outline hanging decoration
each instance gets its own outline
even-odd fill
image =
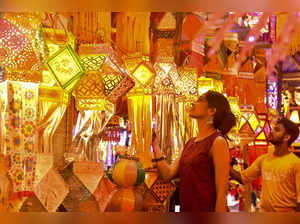
[[[268,57],[267,62],[268,60],[267,69],[267,73],[268,75],[272,73],[277,62],[279,61],[283,61],[288,54],[288,52],[289,44],[295,32],[299,26],[300,22],[300,20],[299,15],[293,13],[289,13],[286,19],[280,20],[280,17],[278,21],[279,21],[285,25],[279,25],[279,27],[282,27],[281,32],[277,32],[280,30],[275,30],[278,35],[276,41],[272,46],[272,54]]]
[[[100,136],[99,135],[105,126],[112,116],[115,110],[115,106],[105,98],[104,87],[103,80],[100,72],[94,71],[88,71],[80,81],[77,87],[74,92],[74,94],[76,101],[76,107],[79,112],[75,129],[71,151],[76,160],[83,160],[98,161],[98,153],[97,151],[100,140]]]
[[[299,26],[294,26],[293,34],[291,38],[288,43],[288,53],[289,55],[293,55],[297,53],[300,49],[299,41],[300,39],[300,30]],[[290,14],[281,12],[276,14],[276,31],[277,37],[275,38],[279,38],[280,35],[286,25],[287,25],[286,22],[291,22],[289,19],[289,15]],[[292,16],[296,17],[299,16],[299,13],[296,13]]]
[[[38,84],[21,82],[7,81],[1,83],[1,123],[1,154],[6,155],[9,161],[9,166],[8,171],[13,183],[14,192],[14,196],[18,197],[31,196],[33,195],[33,186],[35,178],[35,167],[36,161],[35,154],[38,150],[38,132],[37,125],[38,107],[37,109],[38,101]]]
[[[174,60],[171,56],[168,62],[155,62],[154,67],[156,74],[155,80],[153,86],[153,93],[155,94],[156,110],[156,124],[157,134],[160,138],[160,148],[163,150],[164,154],[169,162],[173,161],[178,157],[180,152],[183,148],[182,136],[179,132],[178,114],[176,114],[176,95],[175,84],[179,79],[179,75],[176,68],[176,63],[175,65]]]
[[[255,110],[253,106],[254,105],[240,105],[241,112],[242,112],[239,130],[239,135],[240,133],[241,140],[253,142],[255,135],[256,132],[259,127],[260,124]]]
[[[72,92],[83,75],[84,74],[84,70],[77,55],[69,44],[67,46],[59,50],[47,59],[46,65],[48,69],[55,79],[61,88],[67,91],[68,92]]]
[[[231,130],[228,135],[231,141],[229,143],[235,146],[239,145],[240,141],[239,130],[241,119],[242,114],[239,105],[239,98],[237,97],[227,97],[227,99],[229,103],[231,110],[235,116],[236,118],[236,124]],[[231,148],[233,148],[232,146]]]
[[[112,31],[111,24],[111,12],[94,12],[72,12],[71,15],[73,19],[72,29],[78,43],[81,44],[88,44],[92,43],[96,44],[101,43],[106,43],[111,44],[111,35]]]
[[[143,55],[150,55],[150,37],[149,33],[150,27],[150,12],[122,12],[117,15],[117,22],[116,29],[117,27],[116,38],[116,43],[119,49],[120,49],[127,54],[133,54],[139,51]]]
[[[268,139],[271,129],[267,115],[268,114],[262,113],[260,113],[256,116],[258,116],[259,122],[260,123],[258,128],[257,129],[255,134],[255,138],[254,145],[262,145],[267,146],[269,145],[268,140]]]
[[[177,95],[178,95],[177,99],[176,112],[179,116],[180,131],[182,140],[184,144],[190,139],[195,136],[197,136],[198,126],[196,119],[192,119],[188,114],[192,103],[197,99],[197,92],[198,84],[197,80],[198,74],[196,68],[184,66],[177,69],[180,76],[178,80],[175,85]]]
[[[7,19],[1,18],[0,21],[0,66],[17,70],[38,70],[40,65],[40,64],[31,45],[30,39],[18,28],[8,21]]]
[[[128,113],[132,136],[132,142],[130,150],[130,155],[133,155],[139,159],[144,169],[152,166],[152,154],[150,150],[152,141],[152,85],[155,74],[151,64],[150,65],[149,57],[144,57],[137,55],[133,55],[125,58],[125,65],[130,75],[134,80],[136,84],[134,88],[129,91],[127,95],[128,99]]]
[[[54,148],[54,141],[53,136],[59,125],[62,119],[65,114],[69,101],[69,95],[60,88],[58,87],[50,87],[42,85],[39,88],[39,116],[38,130],[39,134],[38,151],[40,153],[53,153],[54,151],[53,146]]]

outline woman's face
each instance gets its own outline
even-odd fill
[[[198,119],[201,118],[211,116],[213,116],[214,110],[208,107],[208,104],[206,99],[206,95],[204,94],[198,98],[198,99],[192,106],[189,112],[190,117]]]

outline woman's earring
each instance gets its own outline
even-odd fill
[[[208,117],[207,122],[207,124],[213,124],[213,117]]]

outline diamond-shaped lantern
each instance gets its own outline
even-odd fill
[[[267,139],[270,133],[271,129],[268,119],[267,114],[263,113],[259,113],[261,114],[258,114],[259,122],[260,124],[256,131],[255,139],[254,144],[257,145],[268,145],[268,141]]]
[[[154,64],[154,69],[156,73],[156,77],[155,78],[153,87],[153,91],[158,94],[170,94],[168,93],[174,94],[176,93],[175,86],[175,85],[179,78],[179,75],[177,71],[176,64],[171,62],[158,62]]]
[[[260,123],[253,105],[240,105],[241,113],[241,118],[239,131],[240,133],[241,139],[253,139],[257,130],[259,129]]]
[[[85,70],[100,70],[100,69],[106,58],[109,54],[111,50],[112,49],[108,46],[110,45],[102,44],[98,44],[94,45],[90,44],[81,44],[79,47],[78,52],[82,64]]]
[[[150,150],[151,147],[152,137],[152,85],[155,73],[149,60],[149,57],[144,57],[140,55],[133,55],[124,59],[126,67],[130,75],[134,80],[136,84],[134,88],[128,92],[128,110],[129,120],[131,125],[132,137],[132,145],[130,149],[130,154],[135,156],[139,158],[141,163],[144,168],[148,168],[152,166],[152,154]]]
[[[138,89],[142,89],[147,92],[151,91],[151,88],[155,72],[153,69],[148,56],[144,56],[134,55],[124,59],[125,63],[125,65],[130,75],[134,80],[136,84],[134,89],[137,90]]]
[[[102,101],[105,101],[104,83],[100,72],[98,71],[87,71],[79,82],[79,83],[73,93],[76,99],[76,106],[77,110],[81,111],[82,110],[93,110],[102,109]]]
[[[180,76],[180,77],[176,84],[176,91],[178,95],[181,95],[186,97],[187,98],[191,98],[197,96],[197,83],[198,73],[196,68],[192,67],[180,67],[182,68],[178,68],[178,72]]]
[[[116,103],[118,99],[129,91],[135,84],[131,78],[129,77],[121,66],[121,65],[116,54],[110,46],[106,44],[82,44],[79,48],[79,54],[81,62],[84,68],[88,71],[99,71],[101,74],[104,86],[105,95],[112,103]]]
[[[84,70],[77,55],[70,45],[66,45],[65,47],[59,50],[55,53],[47,60],[46,65],[48,69],[57,82],[62,88],[68,92],[72,92],[73,90],[76,86],[83,75],[84,74]]]

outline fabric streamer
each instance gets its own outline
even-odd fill
[[[38,131],[37,127],[38,107],[37,109],[38,101],[38,84],[10,81],[1,82],[1,92],[0,96],[1,100],[1,149],[1,153],[8,157],[8,172],[13,182],[14,194],[13,196],[17,198],[33,196],[33,189],[35,177],[35,171],[36,159],[35,154],[38,150]]]

